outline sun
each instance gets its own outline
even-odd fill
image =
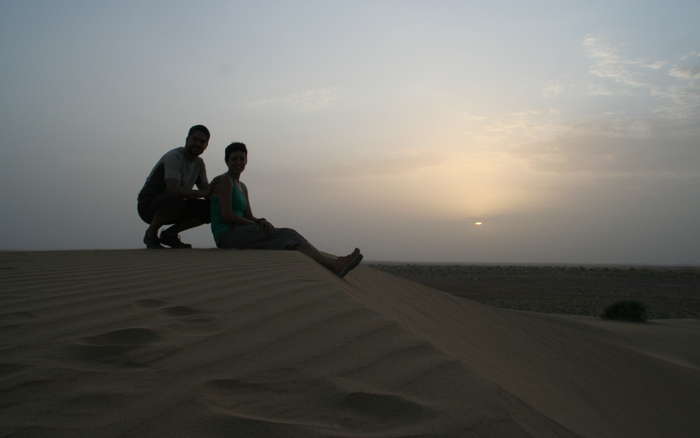
[[[478,226],[482,226],[483,224],[483,222],[478,221],[473,223],[475,224],[473,225]]]

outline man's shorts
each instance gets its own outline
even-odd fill
[[[204,223],[210,223],[210,204],[208,200],[204,199],[185,199],[177,196],[169,195],[164,193],[150,200],[142,201],[138,203],[138,214],[144,222],[150,224],[153,218],[158,211],[165,209],[180,210],[181,214],[176,222],[180,222],[188,219],[195,218]]]

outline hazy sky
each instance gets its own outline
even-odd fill
[[[294,227],[322,249],[340,253],[359,245],[367,259],[416,261],[700,264],[700,1],[327,1],[247,2],[3,1],[0,22],[2,168],[0,186],[3,207],[0,249],[140,248],[145,225],[136,214],[136,196],[153,164],[170,148],[183,145],[188,127],[203,122],[213,133],[204,157],[210,178],[225,171],[223,149],[230,141],[243,141],[249,145],[249,165],[242,178],[250,188],[254,213],[277,225]],[[181,235],[197,247],[214,246],[208,226]]]

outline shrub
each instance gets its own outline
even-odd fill
[[[647,307],[639,301],[629,301],[619,301],[612,304],[606,308],[601,316],[604,319],[629,321],[638,322],[645,322],[647,319]]]

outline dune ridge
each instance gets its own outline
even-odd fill
[[[700,429],[700,422],[690,414],[700,385],[697,351],[682,346],[687,339],[696,339],[700,330],[693,321],[648,327],[654,339],[587,320],[500,310],[455,297],[361,266],[342,281],[297,252],[196,250],[178,251],[109,251],[0,252],[0,436],[17,437],[227,436],[274,437],[496,437],[655,436],[694,436]]]

